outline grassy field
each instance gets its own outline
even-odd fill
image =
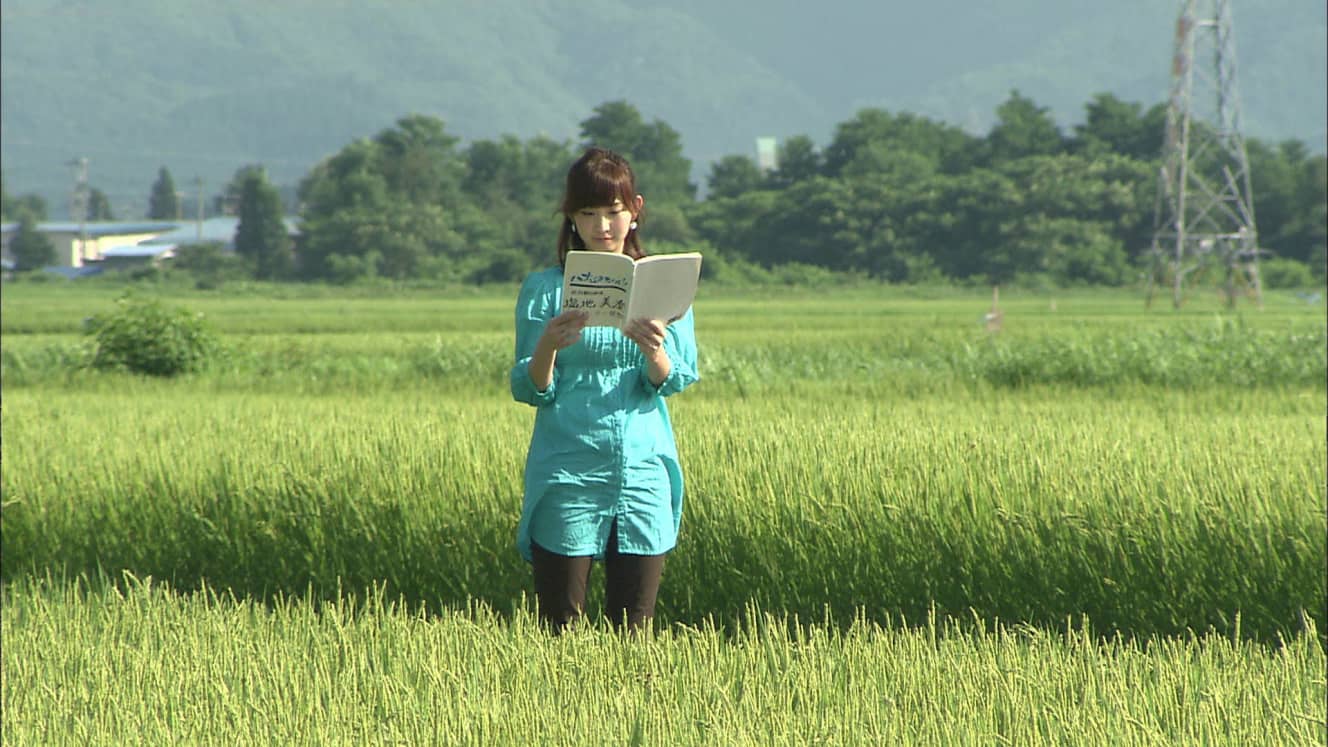
[[[1323,742],[1323,651],[1311,633],[1274,648],[1217,637],[1103,642],[1086,631],[1050,632],[1025,626],[995,630],[925,621],[917,628],[886,627],[860,621],[845,629],[826,625],[803,626],[757,614],[735,637],[708,627],[670,626],[645,639],[627,639],[594,626],[551,639],[526,614],[506,619],[480,606],[428,616],[373,595],[353,604],[295,599],[266,606],[209,592],[183,595],[134,579],[119,593],[23,581],[5,588],[4,721],[6,744],[753,744],[1241,744],[1309,745]]]
[[[1004,328],[992,335],[979,324],[991,298],[957,290],[849,289],[711,293],[696,303],[702,382],[671,403],[689,489],[681,541],[666,570],[655,636],[628,642],[597,626],[549,640],[530,623],[528,571],[511,546],[531,411],[506,394],[513,290],[381,293],[266,287],[165,297],[202,314],[220,333],[226,352],[208,371],[169,381],[87,371],[83,318],[113,308],[117,288],[7,285],[0,301],[0,379],[3,383],[3,696],[5,743],[120,742],[128,734],[165,742],[378,742],[845,743],[911,740],[924,743],[1321,743],[1325,734],[1324,621],[1328,614],[1325,484],[1325,321],[1322,307],[1270,293],[1263,310],[1223,311],[1214,297],[1152,312],[1126,293],[1003,294]]]

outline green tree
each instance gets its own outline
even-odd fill
[[[478,252],[512,246],[513,226],[526,226],[527,220],[512,221],[509,194],[523,179],[507,170],[525,159],[513,157],[511,141],[478,148],[474,173],[468,172],[468,161],[454,148],[458,139],[446,133],[441,119],[411,115],[371,140],[357,140],[315,167],[301,183],[299,192],[303,205],[301,268],[305,276],[347,282],[361,276],[375,275],[403,279],[421,272],[452,278],[466,249]],[[468,188],[498,200],[492,217],[476,207],[467,196]]]
[[[560,141],[541,135],[526,141],[523,147],[523,190],[518,199],[521,204],[537,213],[556,210],[564,189],[566,173],[575,156],[571,144],[566,141]]]
[[[524,167],[524,149],[519,139],[512,135],[506,135],[497,141],[479,140],[472,143],[466,150],[464,159],[466,168],[462,183],[462,188],[466,196],[478,204],[497,203],[516,203],[526,190]]]
[[[989,154],[992,164],[1035,155],[1051,155],[1062,151],[1064,147],[1063,138],[1059,129],[1047,108],[1038,106],[1030,99],[1022,95],[1016,90],[1012,90],[1009,98],[996,109],[997,122],[987,136]]]
[[[213,197],[213,214],[235,216],[239,213],[244,187],[248,179],[254,175],[260,175],[266,183],[266,169],[260,164],[247,164],[236,170],[221,192]]]
[[[410,115],[397,121],[395,127],[384,130],[374,138],[378,148],[378,170],[383,176],[390,191],[405,201],[418,204],[434,204],[447,207],[458,201],[466,165],[455,148],[460,139],[446,132],[444,122],[439,118],[423,115]]]
[[[340,152],[316,165],[300,184],[300,193],[304,207],[302,227],[301,273],[310,278],[325,278],[344,283],[377,267],[377,262],[360,262],[374,247],[357,241],[362,225],[378,220],[391,204],[386,180],[378,168],[378,145],[366,138],[349,143]]]
[[[56,260],[56,248],[48,237],[37,230],[35,217],[30,212],[19,210],[19,225],[15,235],[11,240],[9,248],[18,271],[31,271],[53,264]]]
[[[516,205],[526,210],[555,211],[560,197],[567,168],[574,157],[567,143],[555,141],[545,136],[538,136],[524,143],[510,134],[496,141],[482,140],[473,142],[466,150],[464,157],[466,167],[462,187],[466,197],[476,204],[487,208],[491,205],[504,209],[509,205]]]
[[[340,152],[316,165],[300,184],[299,192],[306,218],[316,220],[347,211],[378,208],[390,201],[387,183],[379,168],[378,146],[371,141],[362,139],[348,144]]]
[[[728,155],[712,163],[707,181],[708,189],[708,199],[737,197],[747,192],[760,188],[764,178],[754,159],[741,155]]]
[[[858,249],[858,238],[849,222],[850,189],[844,181],[815,176],[798,182],[779,192],[777,202],[758,228],[756,238],[760,253],[756,259],[766,266],[791,262],[820,265],[836,269],[850,269]]]
[[[1280,235],[1296,211],[1298,183],[1296,169],[1305,153],[1290,142],[1283,147],[1271,146],[1256,138],[1247,138],[1246,147],[1250,168],[1251,188],[1260,242],[1263,246],[1273,248],[1279,255],[1283,255],[1285,250],[1275,238]]]
[[[700,239],[750,261],[769,262],[764,256],[762,240],[762,227],[767,219],[775,214],[776,205],[781,193],[773,190],[756,189],[747,191],[735,197],[714,197],[687,207],[688,221]]]
[[[637,109],[629,103],[620,100],[606,102],[595,108],[593,115],[580,123],[583,146],[599,146],[619,152],[629,159],[637,176],[638,186],[652,201],[665,204],[675,204],[694,200],[696,188],[690,181],[691,162],[683,156],[680,133],[659,119],[646,124]]]
[[[32,194],[18,196],[17,201],[16,212],[20,214],[28,214],[38,221],[45,221],[48,217],[48,212],[46,200],[39,195]]]
[[[1297,179],[1300,185],[1296,210],[1292,218],[1275,239],[1285,247],[1285,256],[1307,261],[1321,281],[1325,267],[1324,257],[1328,252],[1328,159],[1321,153],[1304,161],[1297,170]]]
[[[1002,226],[1023,209],[1023,196],[1013,179],[988,169],[974,169],[959,175],[939,174],[916,186],[909,201],[907,218],[900,230],[918,253],[924,254],[933,260],[938,271],[947,277],[958,279],[979,278],[1001,283],[1019,269],[1020,257],[1011,255],[994,241],[1002,234]]]
[[[914,182],[901,182],[895,172],[881,172],[848,179],[844,220],[852,235],[852,265],[855,269],[892,282],[939,282],[945,278],[924,244],[920,242],[913,224],[918,218],[916,205],[925,205],[934,176],[925,176]],[[910,154],[921,159],[920,154]]]
[[[476,268],[469,273],[467,280],[475,284],[502,283],[519,281],[531,270],[531,262],[529,257],[518,251],[501,249],[483,257]]]
[[[112,221],[114,218],[107,195],[101,190],[96,188],[91,188],[89,196],[89,200],[87,210],[87,219],[91,221]]]
[[[303,240],[301,255],[301,269],[307,276],[348,282],[362,276],[381,276],[396,279],[412,277],[433,260],[446,268],[435,265],[428,274],[452,278],[463,271],[457,268],[464,252],[472,246],[449,219],[452,215],[436,205],[419,205],[403,202],[387,202],[375,207],[362,206],[315,217],[307,217],[302,225]]]
[[[45,200],[37,195],[33,194],[18,196],[10,196],[0,180],[0,220],[16,220],[25,214],[30,215],[36,221],[47,220],[47,208]]]
[[[1020,192],[1019,212],[1007,216],[993,244],[1009,259],[1003,268],[1016,273],[1045,273],[1058,283],[1083,282],[1112,285],[1124,281],[1124,263],[1147,247],[1151,234],[1156,184],[1152,164],[1108,152],[1095,156],[1067,154],[1028,157],[1002,163],[996,170],[1010,179]]]
[[[218,242],[205,242],[178,247],[171,263],[171,271],[185,273],[192,277],[198,289],[214,289],[220,287],[225,281],[241,279],[245,273],[242,258],[225,250],[224,245]]]
[[[834,136],[824,153],[824,172],[831,176],[860,175],[885,172],[892,173],[901,170],[915,178],[918,172],[960,173],[974,167],[979,140],[960,129],[908,113],[895,114],[881,109],[870,108],[861,110],[850,120],[838,125]],[[917,158],[923,159],[926,165],[919,165]]]
[[[1085,122],[1074,126],[1074,135],[1069,144],[1070,148],[1076,152],[1088,155],[1111,153],[1146,161],[1160,158],[1166,123],[1166,106],[1160,103],[1145,111],[1137,102],[1126,102],[1109,93],[1098,93],[1085,107]]]
[[[5,188],[2,174],[0,174],[0,220],[6,220],[15,215],[14,211],[16,203]]]
[[[779,148],[777,167],[769,176],[771,185],[777,188],[784,188],[816,176],[822,171],[822,159],[811,138],[805,135],[796,135],[786,139]]]
[[[1153,164],[1111,154],[1090,157],[1079,155],[1061,155],[1028,157],[1003,163],[996,170],[1010,178],[1023,195],[1023,209],[1057,217],[1068,217],[1112,223],[1122,231],[1121,238],[1125,240],[1127,233],[1144,230],[1144,234],[1151,232],[1156,184]],[[1147,235],[1130,234],[1136,236],[1141,245],[1147,243]]]
[[[1260,279],[1263,289],[1305,289],[1315,286],[1315,277],[1310,267],[1306,264],[1293,259],[1281,258],[1271,258],[1260,261],[1259,266]]]
[[[163,165],[159,170],[158,176],[151,189],[147,218],[155,220],[175,220],[179,218],[180,212],[180,205],[174,181],[168,169]]]
[[[938,172],[938,163],[921,151],[890,147],[880,142],[869,145],[858,153],[857,157],[843,169],[842,177],[851,179],[856,178],[882,178],[901,185],[915,184]]]
[[[596,107],[590,117],[580,123],[580,133],[586,146],[593,145],[611,149],[623,154],[630,159],[636,157],[638,150],[642,150],[645,142],[649,137],[648,128],[637,108],[626,101],[619,100],[605,102]]]
[[[250,263],[257,278],[269,280],[287,278],[290,274],[293,263],[291,242],[286,230],[280,196],[276,189],[269,183],[263,169],[248,171],[241,182],[238,209],[239,220],[234,239],[237,254]]]
[[[1112,234],[1111,226],[1100,221],[1048,216],[1034,213],[1015,217],[1003,227],[1002,235],[993,244],[999,248],[1001,263],[992,279],[997,281],[1021,275],[1043,275],[1060,286],[1075,284],[1118,285],[1126,279],[1129,263],[1120,239]]]
[[[1322,155],[1310,155],[1305,145],[1299,141],[1289,140],[1272,147],[1255,138],[1248,138],[1246,144],[1250,166],[1251,188],[1260,245],[1272,249],[1278,256],[1309,263],[1317,247],[1325,245],[1328,232],[1328,178],[1325,167],[1328,160]]]

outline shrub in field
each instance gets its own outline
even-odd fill
[[[1309,288],[1315,286],[1315,280],[1309,265],[1289,258],[1274,258],[1259,262],[1259,269],[1263,287],[1269,289],[1300,289]]]
[[[243,259],[227,251],[220,242],[207,242],[179,248],[171,266],[171,271],[185,273],[193,279],[197,290],[215,290],[228,281],[243,279],[246,273]]]
[[[90,364],[95,369],[127,370],[136,373],[168,377],[201,369],[219,349],[218,339],[200,315],[181,308],[169,308],[154,300],[139,300],[126,296],[117,301],[117,310],[109,314],[95,316],[88,320],[85,330],[96,338]]]

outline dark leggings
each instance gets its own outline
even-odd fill
[[[617,523],[615,519],[610,532],[604,556],[605,574],[605,613],[615,627],[625,626],[634,631],[647,627],[654,614],[657,594],[663,570],[665,555],[636,555],[619,553],[617,547]],[[593,556],[566,556],[552,552],[532,542],[532,561],[535,591],[540,617],[556,633],[583,613]]]

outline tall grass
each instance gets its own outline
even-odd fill
[[[1090,629],[1047,631],[1021,626],[961,625],[931,618],[909,629],[859,620],[844,629],[750,611],[736,640],[707,625],[667,628],[645,638],[623,638],[594,625],[549,638],[524,614],[504,620],[481,605],[431,616],[376,591],[356,602],[289,597],[269,606],[208,590],[182,596],[149,579],[131,579],[117,591],[28,579],[5,586],[0,618],[3,630],[3,723],[6,745],[91,744],[813,744],[1315,744],[1324,740],[1325,654],[1313,630],[1274,649],[1215,635],[1151,642],[1103,640]]]
[[[1328,373],[1328,345],[1323,326],[1301,323],[1270,328],[1226,320],[1212,320],[1151,329],[1061,327],[1035,334],[991,336],[964,328],[934,330],[919,321],[882,330],[781,330],[769,326],[754,333],[718,332],[704,338],[700,361],[711,382],[732,385],[740,397],[768,382],[872,381],[875,387],[905,391],[969,388],[975,384],[1004,388],[1035,386],[1105,387],[1143,385],[1183,388],[1222,386],[1269,388],[1320,387]],[[196,377],[203,385],[233,390],[318,391],[390,389],[425,381],[502,391],[511,361],[511,333],[486,331],[384,332],[293,334],[231,334],[206,374]],[[0,350],[0,375],[7,386],[86,384],[82,371],[90,360],[90,342],[72,334],[13,335]]]
[[[206,315],[228,348],[207,371],[164,382],[85,370],[81,320],[114,304],[112,287],[6,285],[0,303],[0,464],[0,707],[5,743],[631,743],[635,744],[968,743],[1308,744],[1325,739],[1324,625],[1328,609],[1325,323],[1320,309],[1270,293],[1264,311],[1226,314],[1209,298],[1179,312],[1144,312],[1136,297],[1089,292],[1063,297],[1004,295],[1004,330],[988,335],[978,323],[989,299],[966,291],[889,289],[703,294],[696,306],[703,381],[671,403],[688,486],[682,537],[666,568],[655,635],[624,640],[595,622],[553,639],[532,623],[529,572],[512,547],[530,410],[507,396],[512,291],[401,292],[390,296],[312,288],[246,288],[187,296],[147,289]]]
[[[1322,311],[1290,295],[1269,293],[1264,310],[1224,311],[1216,298],[1197,298],[1183,311],[1148,312],[1136,296],[1090,291],[1059,297],[1006,293],[1001,333],[988,335],[979,323],[990,302],[980,295],[947,289],[894,289],[882,287],[831,291],[780,288],[763,294],[703,291],[697,303],[697,324],[707,385],[721,397],[744,397],[773,382],[799,389],[804,382],[862,382],[906,396],[987,387],[1129,387],[1141,384],[1169,387],[1321,388],[1328,373],[1328,345]],[[198,311],[223,335],[227,346],[206,375],[193,378],[190,385],[214,390],[325,393],[395,389],[424,381],[449,389],[503,391],[511,358],[511,289],[382,292],[279,286],[218,293],[188,293],[149,287],[134,290]],[[87,389],[104,385],[105,378],[83,375],[89,345],[80,334],[86,317],[113,309],[118,288],[9,285],[0,301],[0,378],[6,387],[51,385]]]
[[[1250,401],[1224,390],[1188,395],[1143,388],[1108,399],[1046,390],[901,398],[827,384],[788,398],[774,389],[750,398],[683,396],[674,401],[674,418],[689,483],[681,545],[669,561],[660,611],[663,620],[695,624],[707,618],[732,623],[747,602],[812,618],[920,619],[930,612],[1050,625],[1085,615],[1098,630],[1138,634],[1233,631],[1239,613],[1244,635],[1268,638],[1303,627],[1302,613],[1323,622],[1325,609],[1324,426],[1322,392],[1263,393]],[[499,395],[415,388],[353,396],[293,396],[219,392],[202,397],[177,384],[125,379],[118,390],[88,393],[22,388],[5,393],[2,576],[7,581],[49,571],[72,575],[129,570],[193,589],[204,582],[263,598],[311,589],[323,595],[385,581],[392,593],[432,605],[463,606],[472,598],[510,612],[529,574],[511,547],[531,412]]]

